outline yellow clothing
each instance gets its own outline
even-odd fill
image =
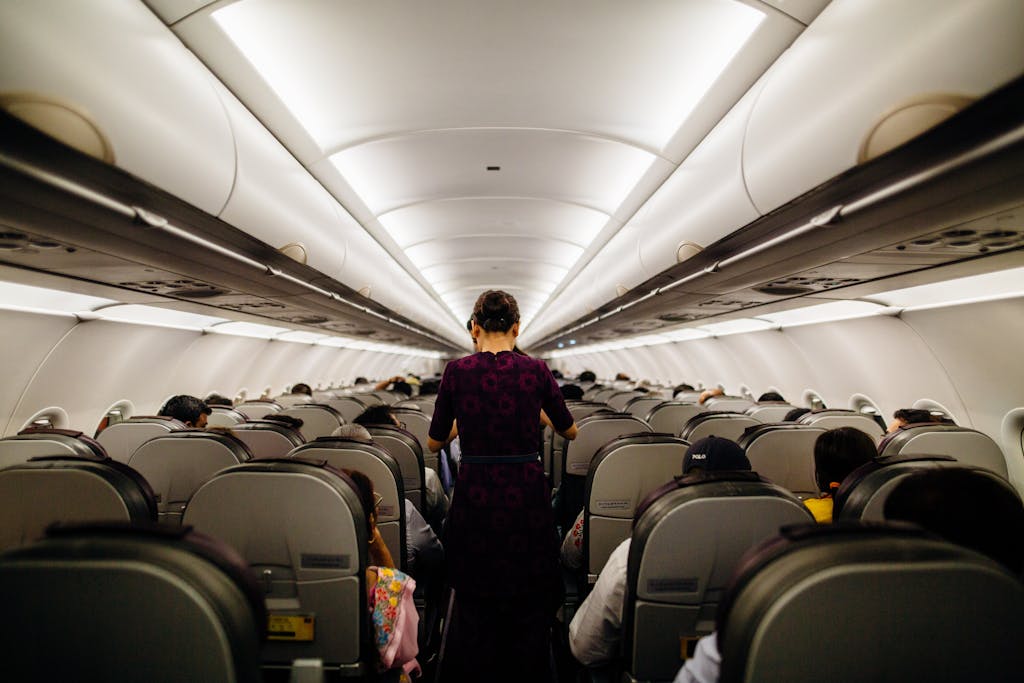
[[[812,513],[817,523],[823,524],[832,523],[833,500],[830,496],[825,498],[819,498],[807,499],[803,501],[805,505]]]

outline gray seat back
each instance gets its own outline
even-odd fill
[[[302,405],[315,402],[312,396],[305,394],[284,394],[275,398],[274,401],[286,409],[299,405]]]
[[[279,423],[268,420],[257,420],[234,426],[231,431],[234,436],[245,444],[254,459],[265,459],[286,457],[291,450],[303,444],[305,440],[297,430]]]
[[[42,538],[47,527],[55,523],[114,522],[151,522],[156,520],[156,503],[151,489],[143,478],[126,465],[105,458],[66,456],[42,458],[0,469],[0,550],[17,547]]]
[[[208,416],[207,427],[220,427],[231,428],[239,424],[246,422],[246,417],[240,412],[228,406],[210,406],[212,413]]]
[[[377,445],[358,442],[348,439],[323,437],[292,450],[288,457],[324,462],[337,469],[347,469],[360,471],[370,479],[374,489],[383,499],[377,510],[376,525],[395,562],[399,563],[399,568],[405,569],[406,557],[406,521],[405,517],[403,476],[398,464],[385,449]]]
[[[334,408],[342,417],[346,423],[352,423],[369,405],[356,396],[337,396],[320,402]]]
[[[630,399],[621,410],[641,419],[645,419],[652,409],[659,404],[668,401],[663,397],[650,394],[641,394]]]
[[[1006,460],[998,444],[987,435],[979,431],[950,424],[921,424],[907,426],[887,436],[879,446],[880,456],[888,456],[906,454],[921,454],[946,455],[954,458],[961,463],[984,468],[992,471],[1006,479],[1008,475]]]
[[[591,584],[596,579],[612,551],[624,540],[630,536],[636,507],[655,489],[681,474],[683,460],[689,444],[683,440],[667,434],[643,434],[618,438],[606,444],[592,458],[585,485],[584,529],[583,534],[584,569]]]
[[[251,455],[243,443],[227,435],[214,432],[196,431],[183,431],[153,438],[141,445],[130,457],[128,464],[145,478],[153,488],[158,501],[159,521],[172,524],[180,524],[182,514],[189,500],[196,490],[217,472],[250,459]]]
[[[584,383],[577,383],[583,390],[583,400],[590,401],[594,400],[594,396],[599,392],[606,389],[607,387],[601,384],[595,383],[590,384]]]
[[[186,429],[184,424],[172,418],[149,416],[143,417],[139,416],[112,425],[103,430],[96,438],[110,458],[127,464],[129,458],[136,449],[151,438]]]
[[[747,398],[724,395],[707,398],[705,402],[706,409],[710,411],[723,412],[734,412],[743,413],[755,404],[755,402]]]
[[[0,626],[0,635],[6,652],[15,654],[5,666],[6,681],[105,681],[121,683],[143,680],[172,681],[231,681],[237,683],[260,682],[259,651],[266,618],[261,599],[241,567],[229,566],[236,556],[212,539],[192,543],[198,534],[170,538],[165,532],[147,532],[135,529],[76,529],[73,533],[61,532],[33,545],[0,555],[0,582],[4,587],[6,618]],[[221,549],[228,553],[214,560],[213,554]]]
[[[269,414],[283,411],[283,406],[273,401],[265,400],[251,400],[242,402],[234,406],[235,410],[241,413],[248,419],[253,420],[262,418]]]
[[[816,440],[826,430],[816,427],[792,424],[774,424],[751,427],[737,442],[744,450],[753,470],[774,483],[802,497],[815,496],[819,492],[815,477],[814,449]]]
[[[344,424],[344,420],[338,412],[329,406],[321,404],[308,403],[294,406],[281,411],[282,415],[295,417],[304,421],[299,431],[308,442],[320,437],[330,436],[335,429]]]
[[[695,402],[665,401],[652,407],[646,415],[642,416],[655,432],[662,433],[668,433],[679,435],[690,419],[705,412],[705,408]]]
[[[799,423],[813,426],[828,430],[844,427],[853,427],[866,433],[878,443],[884,437],[884,431],[873,418],[868,415],[851,410],[837,409],[822,409],[806,414],[800,418]]]
[[[926,536],[919,531],[821,526],[789,531],[746,559],[731,588],[718,633],[722,683],[769,680],[788,681],[812,678],[833,682],[917,680],[968,681],[1018,681],[1024,666],[1024,653],[1017,630],[1024,607],[1024,585],[999,564],[975,551]]]
[[[644,393],[631,390],[627,391],[618,391],[608,397],[605,402],[616,412],[623,412],[627,403],[634,398],[648,395]]]
[[[418,410],[411,408],[402,408],[392,406],[392,413],[404,425],[404,429],[415,437],[419,443],[423,452],[425,466],[439,473],[438,454],[427,451],[428,435],[431,421],[431,417]]]
[[[598,402],[607,402],[607,399],[613,395],[622,391],[618,388],[613,386],[606,386],[597,390],[590,396],[585,396],[587,399]]]
[[[680,432],[680,436],[691,443],[712,435],[732,440],[738,442],[746,429],[763,424],[755,419],[743,414],[730,412],[705,412],[695,416],[688,421]]]
[[[435,407],[436,395],[430,395],[404,399],[399,401],[394,404],[394,408],[411,407],[417,409],[429,417],[432,417]]]
[[[757,474],[749,472],[722,472],[707,476],[682,479],[683,488],[667,487],[665,493],[645,504],[637,521],[629,551],[623,633],[626,670],[637,680],[671,680],[681,665],[680,653],[685,641],[714,631],[718,606],[735,568],[748,549],[778,533],[781,526],[812,521],[814,516],[796,498],[776,485],[757,480]]]
[[[942,468],[967,468],[992,478],[1019,498],[1019,494],[1004,478],[989,469],[965,464],[945,455],[899,455],[881,457],[857,469],[846,478],[835,495],[833,514],[835,520],[884,521],[884,506],[889,495],[902,480],[917,472]]]
[[[26,462],[35,457],[54,456],[76,456],[90,458],[103,458],[108,456],[99,443],[79,432],[46,428],[33,428],[21,431],[17,435],[0,439],[0,468]]]
[[[422,447],[414,436],[401,428],[389,425],[372,425],[367,427],[375,443],[389,453],[397,463],[401,471],[405,498],[412,502],[416,509],[423,512],[425,503],[425,467]]]
[[[763,403],[757,403],[746,410],[745,413],[751,417],[758,420],[764,424],[782,422],[787,414],[795,407],[785,402],[765,402]]]
[[[551,445],[550,466],[545,459],[545,471],[549,473],[553,488],[560,488],[564,466],[564,453],[566,440],[549,428],[545,428],[544,436],[551,439]],[[579,424],[582,419],[590,415],[597,413],[612,414],[611,409],[604,403],[588,401],[568,401],[566,405],[575,423]]]
[[[369,540],[364,512],[354,484],[345,476],[321,463],[288,459],[253,461],[221,471],[196,492],[182,521],[233,546],[247,560],[264,591],[271,622],[298,616],[312,619],[312,632],[272,637],[263,645],[262,658],[266,665],[290,665],[297,658],[322,658],[327,669],[350,675],[367,674],[365,663],[371,661],[365,583]]]
[[[379,392],[367,391],[359,392],[357,391],[352,394],[362,401],[368,406],[377,405],[382,405],[386,404],[390,405],[390,401],[385,401],[381,396]]]
[[[379,399],[383,405],[394,405],[398,400],[406,398],[401,392],[397,392],[385,390],[376,390],[370,393]]]

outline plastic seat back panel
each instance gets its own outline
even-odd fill
[[[704,407],[696,403],[688,403],[672,401],[654,405],[644,418],[655,432],[661,433],[680,434],[684,427],[690,419],[704,412]]]

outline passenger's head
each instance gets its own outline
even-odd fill
[[[343,438],[363,443],[372,443],[373,441],[371,434],[363,425],[354,423],[342,425],[335,429],[330,436],[334,437]]]
[[[559,387],[564,400],[582,400],[584,392],[581,387],[573,384],[565,384]]]
[[[784,422],[795,422],[805,415],[811,412],[811,408],[794,408],[787,412],[783,419]]]
[[[232,400],[219,394],[213,393],[206,398],[204,402],[209,406],[225,406],[229,407],[233,406]]]
[[[342,471],[349,476],[356,486],[356,492],[359,497],[363,507],[367,523],[368,539],[372,542],[374,535],[374,531],[377,513],[377,505],[376,500],[378,500],[373,488],[372,482],[369,477],[360,471],[351,469],[343,469]]]
[[[388,425],[399,426],[399,422],[392,412],[390,406],[384,405],[374,405],[364,410],[354,421],[357,424],[365,426],[374,425]]]
[[[584,370],[579,374],[578,379],[579,382],[596,382],[596,374],[592,371],[588,370]]]
[[[207,417],[212,411],[205,402],[193,396],[187,395],[178,395],[169,399],[160,410],[159,415],[171,417],[178,420],[187,426],[200,429],[205,428],[207,421]]]
[[[302,419],[289,415],[285,415],[277,413],[270,413],[261,418],[264,421],[270,421],[295,430],[297,431],[303,426],[304,422]]]
[[[695,389],[690,385],[686,383],[683,383],[678,385],[673,388],[673,399],[679,394],[685,392],[691,392]]]
[[[406,397],[410,397],[412,394],[412,386],[408,382],[404,381],[396,381],[391,384],[391,390],[404,394]]]
[[[909,408],[896,410],[893,415],[893,420],[889,425],[887,431],[890,433],[911,424],[930,423],[937,421],[928,410]]]
[[[685,453],[683,464],[683,474],[688,474],[705,471],[718,471],[733,470],[748,471],[752,469],[751,465],[742,448],[732,440],[715,436],[709,436],[694,442]]]
[[[884,519],[913,522],[953,543],[968,547],[989,556],[1008,567],[1018,577],[1024,570],[1024,505],[1015,493],[990,475],[974,470],[958,467],[929,470],[908,476],[898,483],[886,500],[884,507]]]
[[[852,471],[874,459],[877,454],[876,446],[874,440],[864,432],[851,427],[843,427],[823,432],[816,440],[814,449],[815,475],[817,486],[821,492],[833,492]]]
[[[359,385],[368,383],[367,377],[363,377],[359,376],[361,377],[356,377],[354,381],[354,385]]]
[[[291,389],[291,394],[300,394],[310,396],[312,396],[312,391],[311,387],[307,384],[303,383],[298,383],[293,385]]]
[[[556,378],[557,379],[563,379],[563,375],[559,370],[555,369],[550,372],[552,372],[552,376]]]
[[[758,396],[757,402],[786,402],[782,395],[777,392],[772,391],[764,393],[759,397]]]
[[[481,294],[474,305],[472,321],[474,325],[473,332],[479,331],[483,334],[493,334],[518,336],[520,315],[518,305],[514,297],[506,292],[498,290],[488,290]]]
[[[629,375],[625,373],[620,372],[616,374],[615,379],[617,381],[629,381],[630,379]]]
[[[421,382],[419,396],[437,395],[439,388],[440,380],[434,378],[430,378]]]

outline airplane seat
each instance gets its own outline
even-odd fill
[[[628,402],[637,397],[644,397],[649,394],[632,390],[618,391],[607,398],[606,401],[611,408],[617,412],[625,412],[625,407]]]
[[[723,412],[732,412],[743,413],[755,405],[755,402],[747,398],[724,395],[720,395],[707,398],[705,402],[705,407],[708,411]]]
[[[948,455],[896,455],[883,456],[854,470],[842,483],[834,498],[833,517],[837,520],[883,521],[885,503],[893,489],[906,477],[921,471],[942,468],[970,469],[991,477],[1019,498],[1015,488],[1003,477],[989,469],[972,465],[967,465]]]
[[[356,396],[348,395],[344,395],[318,402],[328,405],[339,413],[343,418],[346,424],[354,422],[357,417],[370,405]]]
[[[209,406],[212,412],[208,417],[207,427],[221,427],[230,428],[243,423],[248,419],[240,412],[231,407],[225,406]]]
[[[654,407],[668,400],[663,397],[658,395],[646,394],[640,394],[630,399],[623,407],[622,412],[626,412],[641,419],[645,419]]]
[[[688,420],[679,433],[680,437],[692,443],[709,436],[717,436],[738,442],[746,429],[761,425],[760,421],[741,413],[731,412],[720,412],[707,410],[696,415]]]
[[[5,587],[6,618],[0,626],[0,638],[9,654],[4,674],[17,681],[94,680],[117,682],[142,681],[227,681],[245,683],[261,681],[259,651],[267,621],[262,596],[239,555],[219,541],[187,529],[90,526],[51,529],[44,540],[0,555],[0,581]]]
[[[130,466],[105,457],[90,455],[61,455],[39,457],[0,470],[0,550],[20,546],[41,538],[48,526],[55,523],[110,522],[149,523],[157,521],[157,504],[153,490],[145,479]]]
[[[369,393],[374,396],[384,405],[394,405],[399,400],[407,398],[404,393],[385,390],[375,390]]]
[[[656,433],[669,433],[679,435],[683,428],[691,418],[705,412],[705,407],[695,402],[671,401],[663,401],[650,408],[647,414],[642,417]]]
[[[1005,479],[1009,478],[1007,464],[1001,448],[991,437],[979,431],[946,423],[909,424],[886,436],[879,445],[879,456],[887,456],[905,454],[923,454],[948,455],[967,465],[972,465],[990,470]]]
[[[766,424],[782,422],[787,414],[795,407],[785,402],[764,402],[762,403],[757,403],[746,410],[744,413]]]
[[[1024,585],[999,563],[974,551],[940,540],[911,525],[887,524],[868,525],[849,523],[832,525],[805,525],[783,529],[781,534],[751,551],[738,569],[719,611],[717,640],[721,654],[721,682],[732,683],[743,681],[813,679],[839,683],[870,680],[1017,681],[1024,666],[1024,649],[1020,648],[1017,628],[1024,609]]]
[[[625,669],[633,681],[671,681],[680,667],[687,642],[712,631],[721,600],[733,572],[748,549],[778,533],[781,526],[812,521],[814,516],[789,492],[761,478],[756,472],[710,472],[676,478],[649,496],[638,509],[629,551],[622,631]]]
[[[315,402],[312,396],[305,394],[284,394],[275,398],[274,401],[285,409]]]
[[[595,394],[607,388],[603,384],[595,383],[588,385],[585,383],[578,383],[584,391],[583,400],[588,401],[594,401]]]
[[[134,451],[145,442],[152,438],[188,429],[183,423],[173,418],[162,416],[138,416],[109,426],[97,435],[96,440],[104,449],[109,457],[120,462],[126,463]]]
[[[377,405],[390,405],[390,401],[385,401],[377,392],[367,391],[363,391],[353,394],[356,396],[368,406]]]
[[[397,420],[402,423],[402,427],[416,438],[422,449],[426,446],[432,417],[427,415],[421,411],[406,407],[398,407],[392,404],[391,411]],[[440,474],[439,467],[438,454],[423,450],[425,466]]]
[[[311,403],[293,405],[281,411],[280,415],[290,416],[300,419],[303,423],[299,428],[300,433],[308,442],[317,438],[330,436],[333,431],[346,423],[339,412],[327,405]]]
[[[551,445],[550,470],[546,469],[549,474],[553,491],[557,491],[561,485],[564,466],[564,455],[566,439],[560,435],[551,430]],[[577,426],[582,419],[590,415],[597,414],[611,415],[615,413],[606,404],[590,401],[570,401],[565,403]]]
[[[816,496],[819,492],[815,476],[814,451],[816,440],[826,429],[788,423],[758,425],[747,429],[737,442],[743,449],[753,469],[767,479],[803,498]]]
[[[26,462],[35,457],[59,455],[107,458],[108,456],[105,450],[97,441],[78,431],[49,428],[28,428],[13,436],[0,439],[0,468],[15,464]]]
[[[651,428],[643,421],[625,413],[594,413],[577,422],[578,432],[576,440],[564,442],[563,459],[561,470],[561,483],[556,501],[555,519],[563,531],[569,529],[573,524],[577,515],[584,508],[584,501],[586,476],[589,471],[592,458],[606,443],[621,436],[652,432]]]
[[[341,676],[363,676],[371,673],[372,651],[365,584],[369,542],[365,512],[352,479],[322,462],[291,458],[275,460],[254,460],[218,472],[194,494],[182,523],[225,542],[244,557],[261,587],[270,618],[269,634],[260,655],[265,668],[285,669],[296,659],[322,658],[326,672]]]
[[[423,512],[425,504],[425,464],[423,450],[416,437],[404,429],[391,425],[371,425],[366,427],[376,444],[388,452],[397,463],[401,472],[405,498],[411,501],[418,511]]]
[[[406,565],[406,522],[404,502],[405,497],[402,471],[397,461],[382,446],[336,437],[322,437],[292,450],[287,457],[325,462],[336,469],[358,470],[370,479],[376,492],[382,497],[377,513],[376,525],[394,560],[404,572]]]
[[[607,403],[607,399],[620,391],[619,387],[611,386],[605,386],[598,389],[589,399],[596,402]],[[585,394],[584,398],[588,398]]]
[[[228,434],[201,430],[189,430],[156,437],[142,444],[129,458],[128,464],[142,475],[152,486],[157,495],[159,521],[172,524],[179,524],[184,510],[194,492],[218,471],[251,459],[251,453],[242,441]]]
[[[588,583],[593,583],[613,550],[631,534],[636,507],[653,491],[681,473],[685,454],[689,446],[687,442],[670,434],[644,433],[617,438],[602,446],[591,459],[585,483],[585,496],[583,538],[584,571]]]
[[[819,409],[806,414],[799,419],[798,423],[817,427],[829,430],[844,427],[852,427],[864,432],[873,438],[877,444],[884,437],[884,430],[871,416],[851,410],[841,409]]]
[[[260,419],[271,413],[277,413],[283,410],[284,407],[272,400],[253,399],[242,402],[234,406],[235,410],[243,414],[247,419],[251,420]]]
[[[432,395],[427,396],[420,396],[413,398],[409,398],[398,401],[392,406],[395,408],[402,408],[409,407],[417,409],[429,417],[432,417],[435,407],[435,403],[436,397]]]
[[[245,444],[254,459],[285,458],[290,451],[306,442],[298,430],[275,421],[269,420],[257,420],[237,425],[232,428],[232,434]]]

